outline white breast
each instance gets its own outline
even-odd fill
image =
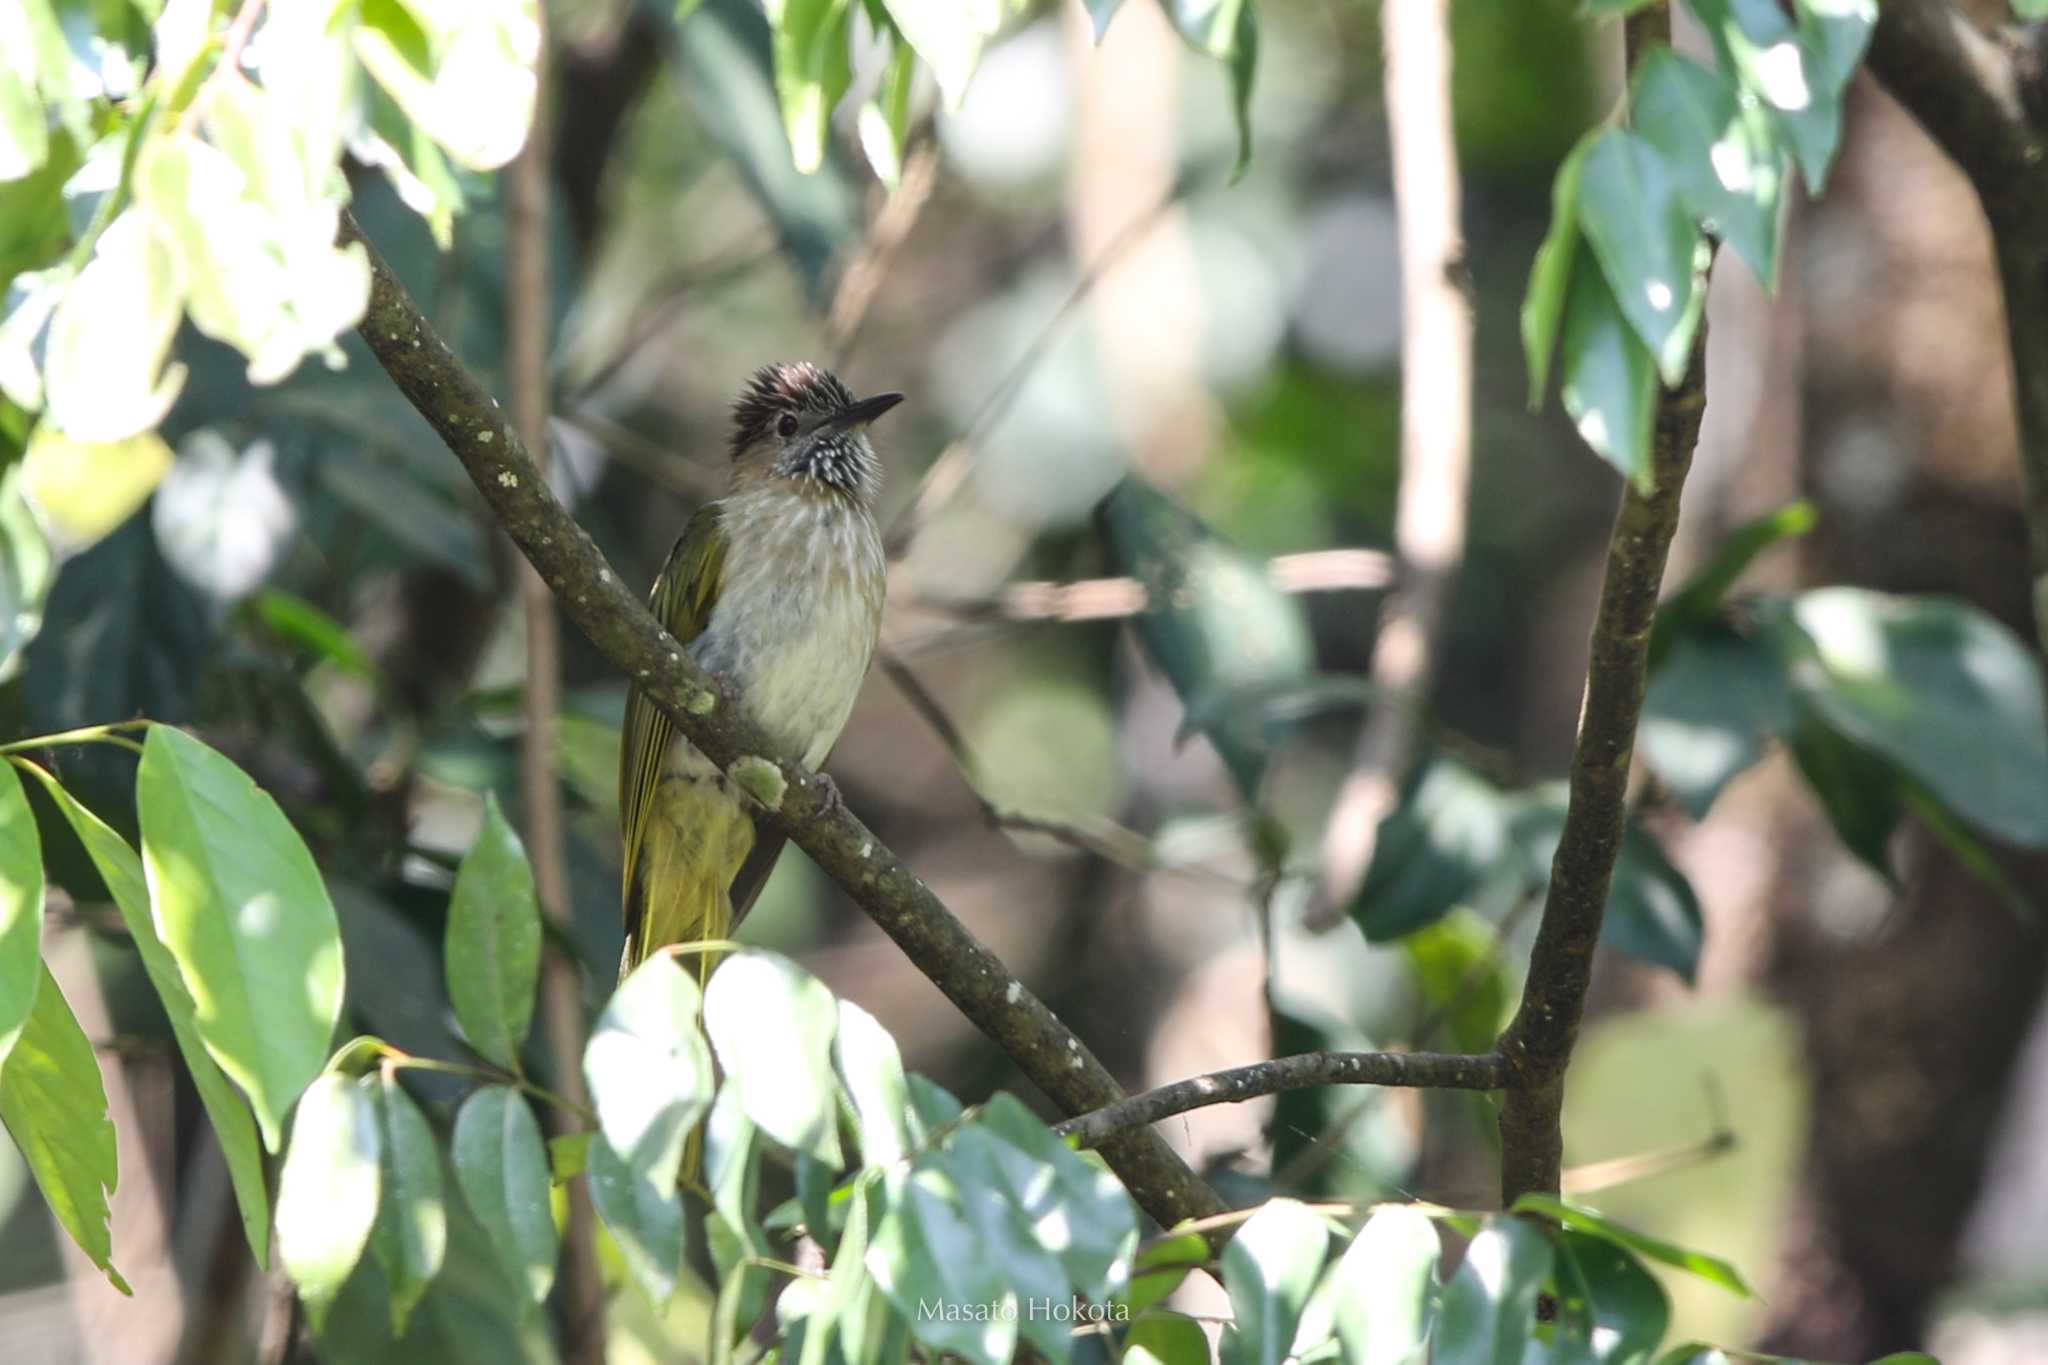
[[[836,741],[853,706],[876,645],[885,577],[883,552],[871,517],[837,497],[805,496],[773,487],[743,491],[721,502],[721,526],[729,538],[720,597],[704,632],[688,647],[693,659],[737,685],[753,720],[784,755],[816,768]]]

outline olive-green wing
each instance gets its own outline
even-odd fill
[[[728,542],[715,504],[706,504],[693,515],[657,577],[650,594],[650,610],[679,642],[688,644],[706,628],[720,592]],[[629,689],[621,746],[620,799],[624,859],[622,891],[627,939],[630,943],[637,916],[635,897],[637,864],[648,817],[674,733],[673,723],[634,686]]]

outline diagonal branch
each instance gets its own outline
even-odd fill
[[[1090,1050],[965,928],[923,883],[848,810],[828,800],[821,780],[800,765],[780,760],[717,683],[685,655],[610,567],[590,537],[559,504],[503,412],[441,339],[350,216],[343,215],[341,240],[362,243],[373,266],[372,294],[359,332],[381,366],[463,465],[494,514],[550,588],[564,611],[612,664],[634,679],[690,740],[754,797],[826,874],[835,880],[936,985],[1058,1105],[1076,1115],[1114,1104],[1124,1093]],[[1104,1145],[1104,1156],[1142,1207],[1163,1225],[1218,1213],[1224,1204],[1155,1134],[1137,1131]]]
[[[1476,1055],[1380,1052],[1317,1052],[1289,1056],[1192,1077],[1150,1090],[1057,1125],[1056,1131],[1086,1147],[1096,1147],[1112,1137],[1194,1109],[1326,1085],[1359,1085],[1487,1091],[1503,1089],[1509,1082],[1509,1070],[1502,1058],[1494,1053]]]

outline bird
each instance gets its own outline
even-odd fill
[[[718,678],[781,757],[815,770],[826,760],[846,723],[878,643],[887,561],[874,513],[882,468],[868,436],[868,425],[902,401],[900,392],[857,398],[837,377],[812,363],[771,364],[755,373],[733,405],[728,492],[693,513],[652,585],[649,607],[695,662]],[[625,943],[621,980],[663,946],[727,939],[757,898],[781,851],[785,836],[764,819],[759,805],[702,754],[636,684],[628,690],[620,763]],[[706,985],[720,954],[694,953],[697,983]],[[827,779],[827,800],[839,799]]]

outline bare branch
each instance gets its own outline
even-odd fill
[[[1482,1091],[1500,1090],[1509,1083],[1509,1070],[1498,1055],[1367,1052],[1318,1052],[1288,1056],[1184,1079],[1128,1098],[1055,1126],[1056,1133],[1077,1139],[1082,1147],[1095,1147],[1110,1138],[1191,1110],[1325,1085],[1366,1085]]]
[[[1365,879],[1380,824],[1394,809],[1420,743],[1414,710],[1404,699],[1428,695],[1437,645],[1462,555],[1470,461],[1473,319],[1466,291],[1458,173],[1451,122],[1449,0],[1408,0],[1381,8],[1387,66],[1386,90],[1400,246],[1403,324],[1401,472],[1394,530],[1398,567],[1394,593],[1383,606],[1370,674],[1381,692],[1361,731],[1351,771],[1340,790],[1322,841],[1319,890],[1309,924],[1322,930],[1335,926]]]
[[[759,793],[768,815],[902,948],[915,964],[1059,1106],[1078,1115],[1123,1099],[1122,1090],[1090,1050],[946,909],[931,891],[844,806],[827,800],[825,786],[803,766],[780,759],[719,684],[693,662],[610,567],[589,536],[554,498],[516,431],[427,320],[352,219],[344,214],[342,239],[364,243],[373,267],[371,300],[359,332],[378,362],[459,460],[491,510],[555,594],[561,608],[612,664],[634,680],[696,746],[724,770],[743,769],[745,789]],[[1134,1132],[1104,1144],[1104,1156],[1142,1207],[1164,1225],[1219,1212],[1223,1202],[1155,1134]]]
[[[1062,583],[1035,580],[1009,584],[992,597],[952,598],[920,592],[914,597],[919,606],[965,620],[1055,621],[1068,623],[1125,618],[1143,613],[1148,605],[1145,586],[1133,577],[1109,577]],[[1331,549],[1278,556],[1268,561],[1268,577],[1278,589],[1291,593],[1378,589],[1389,585],[1393,575],[1392,559],[1382,552],[1364,549]]]

